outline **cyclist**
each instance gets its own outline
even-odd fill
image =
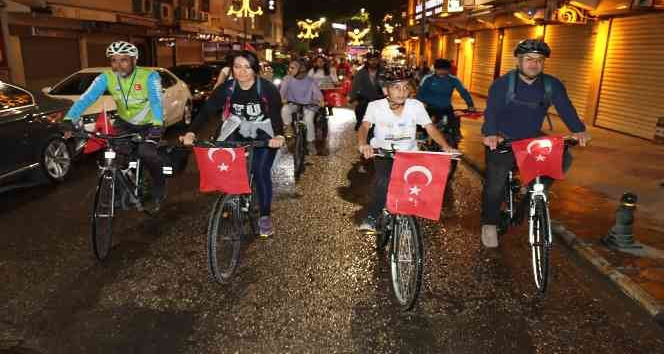
[[[525,39],[518,43],[513,53],[517,60],[517,68],[497,79],[490,87],[485,112],[485,120],[482,128],[483,142],[486,147],[486,170],[481,219],[482,223],[481,240],[485,247],[498,247],[497,226],[499,220],[500,206],[504,193],[505,181],[509,172],[515,165],[514,155],[510,153],[500,154],[494,151],[497,145],[503,138],[518,139],[540,137],[542,125],[551,103],[554,107],[568,128],[579,141],[580,146],[585,146],[590,137],[586,132],[585,126],[578,116],[561,81],[554,77],[543,73],[545,59],[550,56],[550,48],[544,41],[535,39]],[[571,165],[571,155],[566,152],[563,161],[564,171]]]
[[[221,110],[223,120],[217,135],[217,141],[229,140],[234,141],[269,140],[269,148],[256,148],[251,168],[253,172],[260,212],[259,227],[259,233],[261,237],[268,237],[274,234],[273,224],[270,216],[272,197],[272,189],[271,170],[277,150],[284,144],[283,123],[280,112],[282,107],[281,97],[277,88],[271,82],[260,77],[259,59],[254,53],[246,50],[236,53],[232,60],[232,70],[233,80],[228,80],[215,90],[192,122],[188,132],[179,139],[187,146],[192,145],[196,137],[195,132],[199,130],[211,116],[216,116]]]
[[[465,88],[458,78],[450,74],[451,62],[446,59],[436,59],[434,63],[435,72],[424,80],[417,94],[417,99],[423,102],[427,107],[427,112],[437,121],[447,116],[447,122],[441,122],[449,127],[453,138],[450,142],[457,149],[460,138],[460,120],[454,114],[454,110],[452,106],[452,94],[455,89],[459,92],[466,103],[469,110],[474,110],[474,104],[471,95]]]
[[[318,81],[320,85],[321,89],[326,90],[334,89],[339,82],[335,66],[331,66],[328,60],[324,56],[320,55],[313,59],[312,63],[312,67],[309,71],[308,75]],[[328,105],[324,105],[326,112],[329,116],[333,116],[333,107]]]
[[[408,98],[410,89],[409,78],[400,74],[386,78],[384,90],[387,97],[369,103],[362,124],[359,129],[357,137],[359,151],[367,159],[372,158],[374,148],[406,150],[417,150],[416,133],[416,126],[422,126],[435,142],[448,151],[454,150],[447,142],[431,121],[422,103],[414,99]],[[375,194],[366,219],[360,225],[359,230],[365,232],[376,232],[376,219],[384,208],[392,163],[392,159],[374,159],[375,175]],[[369,130],[374,125],[374,135],[369,144],[366,143]]]
[[[350,100],[354,107],[357,122],[355,128],[357,131],[361,124],[367,108],[368,103],[372,101],[384,98],[383,91],[380,83],[382,71],[380,63],[380,54],[376,51],[371,51],[366,54],[366,63],[357,73],[353,79],[350,95]]]
[[[315,131],[314,120],[319,108],[324,105],[323,95],[317,81],[307,75],[306,67],[304,63],[299,61],[292,61],[290,66],[297,67],[295,77],[281,87],[281,93],[284,105],[281,111],[281,116],[285,127],[285,131],[291,132],[292,116],[297,110],[296,104],[310,105],[304,108],[304,119],[307,129],[307,134],[306,138],[307,144],[307,148],[310,154],[316,154],[315,142]]]
[[[155,71],[135,65],[139,55],[137,47],[130,43],[122,41],[117,41],[110,44],[106,50],[106,56],[110,61],[111,69],[105,71],[96,77],[92,84],[74,105],[70,108],[65,117],[65,128],[67,137],[71,136],[71,131],[81,126],[80,115],[108,90],[116,104],[119,118],[114,121],[113,126],[118,134],[138,133],[151,140],[158,141],[162,135],[164,129],[161,80],[159,74]],[[158,154],[156,143],[144,142],[138,145],[137,153],[146,166],[152,178],[153,207],[156,211],[165,197],[165,178],[162,171],[163,163]],[[126,145],[119,148],[121,154],[129,154],[131,147]]]

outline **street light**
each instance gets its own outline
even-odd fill
[[[244,28],[243,39],[243,45],[247,44],[246,43],[247,32],[247,23],[246,18],[248,17],[252,19],[252,23],[255,16],[257,15],[259,16],[263,14],[262,8],[259,5],[257,10],[252,10],[250,0],[242,0],[241,8],[236,10],[232,3],[226,15],[230,16],[234,16],[237,18],[244,18],[243,23]]]

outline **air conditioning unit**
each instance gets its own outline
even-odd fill
[[[161,3],[159,5],[159,9],[157,12],[157,18],[163,20],[173,20],[174,15],[173,10],[173,6],[169,4]]]
[[[200,20],[203,22],[208,22],[209,20],[209,12],[200,12]]]
[[[153,0],[133,0],[132,5],[133,3],[133,11],[138,14],[147,15],[152,14],[153,8]]]
[[[189,20],[191,16],[191,8],[187,7],[183,7],[181,6],[176,9],[175,13],[175,17],[179,20]]]

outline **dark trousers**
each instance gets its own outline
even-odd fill
[[[272,188],[271,170],[276,154],[277,149],[267,148],[259,148],[254,150],[252,165],[254,187],[256,187],[257,197],[260,212],[260,216],[270,216],[272,196],[273,193]]]
[[[368,213],[369,217],[377,218],[385,207],[390,176],[393,164],[393,159],[389,159],[376,157],[373,162],[375,171],[374,182],[374,197],[373,202],[370,207]]]
[[[482,196],[482,209],[481,218],[482,224],[495,225],[499,224],[500,212],[500,208],[505,196],[506,181],[510,171],[514,169],[516,162],[512,152],[500,153],[496,151],[492,151],[486,148],[485,155],[486,168],[484,186]],[[566,171],[570,168],[572,161],[572,156],[566,148],[563,158],[563,170]],[[552,185],[553,179],[546,177],[541,178],[547,189]]]
[[[164,197],[165,191],[165,177],[163,174],[163,162],[158,153],[158,149],[157,144],[147,143],[139,143],[136,149],[136,154],[145,166],[152,179],[152,194],[154,199],[160,199]],[[119,118],[114,121],[114,127],[119,135],[125,134],[138,133],[147,138],[151,125],[136,125],[123,121]],[[132,142],[128,142],[117,145],[118,152],[126,156],[131,154],[133,146]]]
[[[355,108],[356,123],[355,128],[356,132],[357,131],[361,125],[368,106],[369,101],[365,100],[360,100]]]

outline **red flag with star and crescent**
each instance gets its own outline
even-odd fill
[[[389,182],[386,206],[389,212],[394,214],[413,215],[432,220],[439,220],[451,161],[450,154],[419,152],[398,152],[395,157]]]
[[[539,138],[519,140],[512,143],[512,147],[522,181],[525,185],[538,176],[547,176],[556,179],[564,179],[564,173],[562,168],[564,148],[564,136],[548,136]]]
[[[95,124],[94,132],[99,132],[106,135],[112,135],[116,134],[116,132],[109,120],[104,108],[98,115]],[[87,141],[83,151],[84,154],[88,154],[93,153],[107,146],[105,140],[93,137],[90,137]]]
[[[200,175],[199,188],[200,192],[209,192],[218,191],[230,194],[246,194],[251,193],[249,182],[244,148],[212,148],[194,147],[195,156]]]

